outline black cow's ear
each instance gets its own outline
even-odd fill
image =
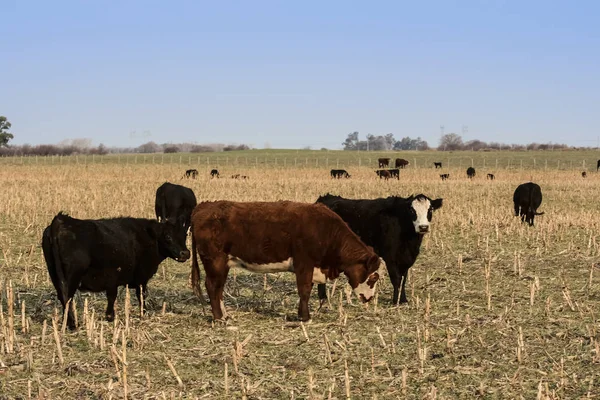
[[[432,200],[430,203],[433,209],[436,210],[442,206],[443,200],[442,198],[437,198],[439,199]]]

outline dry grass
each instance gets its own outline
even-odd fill
[[[483,170],[473,182],[467,180],[462,169],[450,170],[451,181],[441,182],[435,169],[402,171],[401,181],[378,181],[370,168],[354,169],[352,180],[330,180],[326,167],[295,169],[222,167],[221,175],[250,174],[249,181],[201,179],[183,182],[193,188],[199,200],[291,200],[311,202],[327,191],[349,197],[362,198],[419,193],[444,198],[444,206],[434,215],[433,228],[409,277],[409,306],[392,307],[390,282],[384,277],[377,304],[348,303],[343,280],[338,282],[328,310],[317,312],[316,292],[311,302],[312,323],[300,325],[295,320],[298,298],[292,274],[260,276],[231,271],[224,300],[233,320],[226,325],[212,325],[210,309],[203,309],[189,287],[189,263],[165,262],[149,285],[148,309],[142,318],[134,298],[126,322],[125,289],[117,299],[117,322],[104,322],[105,294],[78,294],[75,299],[81,329],[74,333],[62,331],[63,316],[44,264],[40,244],[42,230],[60,209],[82,219],[124,215],[153,217],[154,191],[165,179],[179,184],[184,167],[177,165],[4,165],[0,171],[0,284],[2,295],[0,318],[0,398],[199,398],[536,398],[598,398],[600,379],[600,326],[595,314],[600,305],[599,241],[600,205],[596,200],[600,179],[594,172],[584,181],[577,171],[497,171],[497,181],[485,181]],[[532,229],[512,217],[512,193],[516,185],[532,178],[542,186],[545,216],[539,217]]]

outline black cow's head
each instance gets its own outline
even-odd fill
[[[421,234],[428,233],[433,211],[441,207],[443,202],[443,198],[440,198],[433,200],[422,194],[416,196],[412,196],[408,199],[410,203],[410,213],[412,217],[412,220],[416,233]]]
[[[173,259],[179,262],[186,262],[190,257],[190,252],[186,246],[186,239],[187,235],[186,230],[184,230],[179,222],[174,222],[166,219],[165,222],[159,224],[155,231],[159,249],[159,251],[162,255]]]

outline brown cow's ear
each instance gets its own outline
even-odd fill
[[[366,266],[369,272],[376,271],[379,267],[380,262],[379,260],[379,256],[375,254],[368,259]]]
[[[430,203],[433,209],[436,210],[440,208],[442,206],[443,200],[442,198],[437,198],[439,199],[432,200]]]

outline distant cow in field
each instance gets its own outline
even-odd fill
[[[585,172],[584,170],[581,174],[583,178],[586,178],[587,176],[586,170]]]
[[[387,170],[390,174],[390,178],[395,178],[399,180],[399,169],[397,168],[393,169],[389,169]]]
[[[375,170],[376,174],[378,175],[380,179],[383,179],[388,180],[391,176],[390,172],[387,170]]]
[[[491,173],[488,173],[486,179],[493,180],[495,179],[495,175]]]
[[[468,177],[470,179],[474,177],[476,173],[475,169],[473,167],[469,167],[466,172]]]
[[[445,174],[440,174],[440,176],[441,180],[445,180],[449,179],[449,174],[447,173]]]
[[[597,162],[597,170],[600,169],[600,158]]]
[[[203,296],[199,284],[200,271],[197,260],[198,252],[206,273],[206,285],[214,319],[219,320],[226,316],[223,300],[223,290],[229,269],[233,267],[240,267],[256,273],[295,272],[300,301],[297,315],[302,322],[310,319],[308,303],[313,283],[325,283],[327,279],[336,279],[343,271],[357,296],[364,302],[368,302],[374,295],[380,269],[386,264],[371,248],[364,244],[339,216],[321,204],[309,204],[286,201],[274,202],[241,202],[217,201],[199,203],[192,214],[192,285],[196,294]]]
[[[330,172],[331,178],[349,178],[351,177],[346,170],[342,169],[332,169]]]
[[[195,169],[189,169],[185,171],[185,175],[184,176],[185,178],[189,178],[196,179],[197,175],[198,175],[198,171]]]
[[[534,226],[534,217],[537,215],[543,215],[543,212],[539,213],[537,210],[542,202],[542,194],[540,186],[538,184],[531,182],[530,182],[519,185],[516,189],[513,196],[514,208],[515,216],[521,216],[521,221],[527,222],[530,226]]]
[[[405,198],[395,196],[370,200],[352,200],[328,194],[318,198],[317,203],[322,203],[338,214],[361,239],[364,243],[371,246],[385,261],[394,290],[393,295],[393,304],[397,304],[401,284],[400,302],[407,303],[405,288],[409,268],[413,265],[419,253],[423,236],[430,231],[430,224],[434,210],[439,209],[442,205],[442,198],[433,200],[422,194]],[[325,283],[318,285],[319,298],[322,304],[326,298]]]
[[[48,271],[64,311],[69,300],[73,298],[77,290],[96,292],[106,291],[107,299],[106,319],[111,322],[114,318],[114,304],[119,286],[128,285],[136,290],[136,294],[141,306],[141,294],[147,295],[147,283],[156,272],[160,263],[167,257],[183,262],[189,259],[190,254],[185,245],[186,233],[179,227],[169,222],[161,223],[155,220],[131,218],[118,218],[94,220],[79,220],[59,212],[43,233],[42,244],[43,252]],[[72,307],[69,307],[67,321],[70,329],[76,329]]]
[[[156,190],[155,207],[156,218],[161,222],[169,221],[183,227],[186,234],[191,223],[191,214],[197,203],[194,193],[190,188],[166,182]]]
[[[233,179],[248,179],[249,177],[245,175],[235,174],[230,177]]]
[[[438,168],[442,168],[442,162],[434,162],[434,165],[436,169]]]
[[[379,158],[378,161],[379,168],[389,167],[390,158]]]
[[[212,179],[213,178],[219,178],[220,174],[219,176],[219,171],[216,169],[212,169],[210,173]]]
[[[401,158],[397,158],[395,161],[395,168],[405,168],[408,164],[409,166],[409,161]]]

